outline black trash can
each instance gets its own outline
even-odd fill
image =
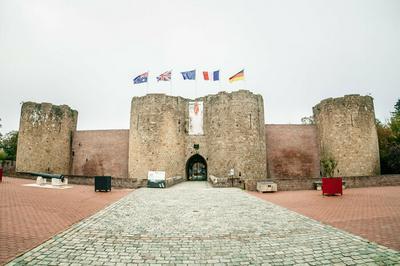
[[[95,176],[95,191],[111,191],[111,176]]]

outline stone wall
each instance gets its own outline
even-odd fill
[[[47,103],[41,103],[25,102],[22,106],[17,150],[16,167],[16,172],[29,172],[27,171],[67,174],[71,173],[72,159],[72,154],[71,150],[73,134],[76,128],[78,112],[65,105],[58,106]]]
[[[234,176],[246,180],[251,180],[262,179],[266,177],[266,162],[265,127],[263,101],[262,96],[254,94],[249,91],[244,90],[240,90],[231,93],[221,92],[216,95],[205,96],[205,104],[207,111],[205,117],[207,121],[206,125],[206,129],[208,149],[208,158],[209,174],[221,178],[228,177],[230,169],[234,169]]]
[[[114,178],[128,178],[128,161],[129,139],[129,130],[89,130],[87,131],[75,131],[72,148],[73,154],[73,160],[72,175],[79,175],[88,176],[107,175],[111,176]]]
[[[320,169],[319,146],[317,138],[317,131],[315,125],[266,125],[266,137],[267,153],[268,175],[271,178],[285,178],[294,182],[299,179],[316,178],[320,176]]]
[[[206,160],[209,174],[222,178],[228,176],[230,168],[235,170],[235,176],[244,179],[261,179],[266,177],[266,161],[265,132],[263,102],[262,97],[247,91],[241,90],[230,93],[222,92],[215,95],[211,95],[196,99],[204,103],[203,126],[204,134],[199,136],[189,135],[189,118],[188,109],[190,100],[179,97],[174,97],[161,94],[151,94],[141,97],[133,97],[132,102],[129,145],[129,177],[145,180],[149,170],[160,170],[166,172],[166,177],[182,176],[186,177],[186,163],[190,157],[197,153]],[[199,144],[200,149],[194,150],[194,144]]]
[[[334,158],[338,164],[334,176],[372,176],[380,173],[379,151],[377,133],[375,125],[375,118],[373,100],[370,96],[349,95],[339,98],[330,98],[322,101],[313,108],[314,117],[316,122],[318,132],[320,147],[320,153],[322,159],[330,157]]]
[[[131,112],[129,142],[129,177],[133,178],[137,178],[139,182],[147,179],[148,171],[165,171],[167,178],[178,176],[184,176],[185,168],[185,149],[186,145],[185,140],[186,133],[185,122],[185,111],[187,107],[187,100],[180,97],[169,96],[162,94],[149,94],[142,97],[133,97],[131,105]]]
[[[387,186],[400,186],[400,175],[380,175],[378,176],[362,176],[342,177],[343,181],[346,182],[346,187],[349,188],[374,187]],[[271,180],[278,184],[278,191],[308,190],[314,189],[314,181],[321,181],[321,178],[299,179],[295,179],[280,178]]]

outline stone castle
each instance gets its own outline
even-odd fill
[[[313,108],[315,125],[266,125],[264,118],[264,106],[262,97],[244,89],[230,93],[222,92],[193,100],[161,94],[150,94],[132,99],[129,130],[96,130],[82,131],[76,130],[77,122],[77,112],[65,105],[57,106],[46,103],[27,102],[22,105],[16,167],[17,172],[41,172],[58,173],[79,177],[102,175],[112,175],[115,181],[124,180],[134,187],[145,185],[150,171],[163,172],[170,185],[177,180],[208,180],[217,186],[242,186],[250,190],[254,189],[256,181],[264,179],[283,180],[293,184],[307,183],[320,176],[320,159],[325,157],[334,158],[338,164],[334,176],[371,176],[380,174],[379,161],[379,151],[374,112],[373,100],[370,96],[349,95],[339,98],[331,98],[324,100]]]

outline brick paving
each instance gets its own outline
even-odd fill
[[[120,200],[91,217],[86,219],[48,241],[11,262],[10,265],[127,265],[144,264],[153,265],[170,264],[187,265],[210,264],[228,265],[249,264],[282,265],[400,265],[400,253],[317,221],[253,196],[237,188],[212,188],[205,182],[186,182],[167,189],[154,189],[144,188],[136,190]]]
[[[322,197],[320,191],[284,191],[276,193],[263,193],[252,192],[250,193],[264,199],[322,222],[347,231],[396,250],[400,250],[400,185],[393,187],[377,187],[346,189],[343,196],[327,197]]]
[[[22,186],[25,184],[34,183],[33,180],[3,177],[3,181],[0,185],[0,266],[6,262],[19,254],[28,250],[42,243],[58,233],[66,229],[75,223],[95,213],[111,203],[121,198],[132,190],[114,190],[110,193],[95,193],[92,186],[71,185],[72,188],[63,190],[55,189],[48,189]]]

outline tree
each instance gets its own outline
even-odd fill
[[[396,103],[394,107],[395,111],[391,113],[393,114],[392,115],[399,117],[400,115],[400,98],[399,98]]]
[[[312,115],[310,116],[302,117],[301,119],[301,123],[304,124],[315,124],[315,121],[313,116]]]
[[[398,100],[394,107],[395,111],[391,113],[392,115],[392,117],[390,119],[389,125],[394,134],[395,142],[398,144],[400,144],[400,99],[398,99]]]
[[[0,169],[1,167],[1,162],[7,158],[7,154],[6,153],[1,147],[0,149]]]
[[[378,137],[380,157],[381,171],[384,174],[396,174],[400,173],[400,100],[399,98],[394,107],[394,112],[391,112],[391,118],[385,124],[376,119],[376,125]]]
[[[16,159],[17,148],[18,136],[18,131],[13,131],[9,132],[0,138],[0,149],[3,149],[4,151],[7,155],[6,160],[11,160],[15,161]]]

